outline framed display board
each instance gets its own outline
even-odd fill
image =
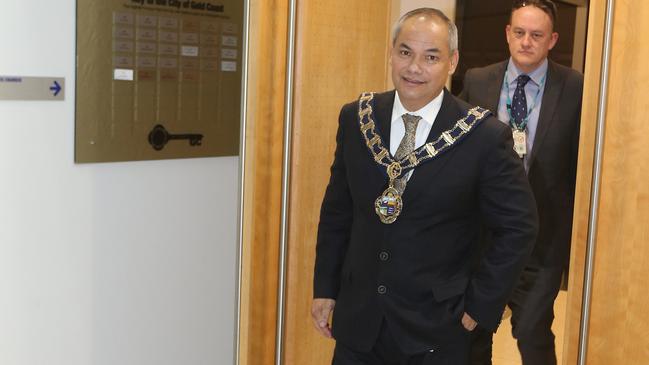
[[[77,0],[77,49],[75,162],[100,162],[237,155],[239,151],[241,102],[243,2],[235,0],[192,1],[188,0]]]

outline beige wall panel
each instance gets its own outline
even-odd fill
[[[316,233],[320,207],[334,153],[338,114],[342,105],[355,99],[362,91],[381,91],[385,89],[391,4],[389,0],[373,0],[371,6],[364,0],[335,0],[326,2],[308,1],[298,2],[298,12],[295,77],[295,94],[289,234],[289,253],[284,364],[330,364],[333,342],[318,335],[312,324],[310,313]]]
[[[644,315],[649,309],[649,291],[645,290],[644,280],[649,274],[649,188],[646,182],[649,178],[649,146],[644,138],[649,132],[649,125],[645,123],[646,97],[649,93],[649,70],[646,66],[649,49],[646,35],[649,31],[649,3],[617,0],[615,9],[606,121],[606,131],[601,181],[601,191],[593,283],[589,338],[586,363],[590,365],[629,364],[645,364],[649,358],[649,319]],[[582,251],[581,238],[586,236],[587,224],[583,217],[588,205],[584,191],[590,183],[588,166],[581,164],[576,227],[573,237],[578,244],[573,251],[573,263],[579,262]],[[586,85],[585,108],[596,109],[596,100],[591,89],[598,86],[592,83]],[[605,1],[591,1],[591,17],[602,18]],[[575,302],[569,308],[571,342],[574,341]],[[574,364],[576,347],[571,346],[565,364]],[[578,273],[573,270],[571,281],[573,288],[580,287]],[[587,60],[597,62],[594,55],[600,47],[593,49],[590,44]],[[595,126],[582,129],[582,137],[593,135]],[[570,299],[578,300],[574,289]],[[596,75],[587,75],[588,82]],[[589,34],[589,42],[594,39]]]
[[[606,4],[606,0],[594,0],[590,2],[585,69],[584,74],[584,91],[582,107],[578,169],[576,185],[572,246],[565,325],[563,365],[569,365],[576,364],[578,355],[579,337],[579,330],[581,314],[583,285],[588,227],[593,162],[596,133],[597,109],[599,94],[599,90]]]
[[[275,355],[275,333],[276,329],[279,239],[281,203],[281,180],[282,162],[285,76],[286,72],[286,41],[288,14],[288,0],[250,0],[250,42],[246,144],[245,187],[244,194],[243,241],[244,247],[242,257],[243,264],[240,345],[240,365],[261,365],[273,363]]]

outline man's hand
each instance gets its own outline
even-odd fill
[[[329,318],[334,308],[335,304],[335,300],[326,298],[316,298],[313,300],[311,312],[315,327],[322,335],[328,338],[332,338],[331,329],[329,325]]]
[[[472,318],[465,312],[463,315],[461,322],[465,329],[470,332],[474,330],[477,326],[477,322]]]

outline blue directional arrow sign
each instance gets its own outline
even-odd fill
[[[53,84],[49,89],[54,92],[53,93],[54,96],[57,96],[61,90],[61,87],[59,83],[55,80],[54,79]]]
[[[6,76],[0,75],[0,100],[51,100],[62,101],[65,97],[65,78],[59,77],[40,77],[18,76]]]

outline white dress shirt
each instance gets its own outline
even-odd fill
[[[441,107],[444,93],[442,89],[439,95],[419,110],[413,111],[408,111],[403,105],[400,100],[398,92],[395,92],[395,97],[392,111],[390,137],[390,152],[393,157],[401,141],[405,134],[405,126],[402,117],[403,114],[410,114],[422,117],[417,126],[415,138],[415,150],[425,144],[435,119]],[[408,179],[412,174],[414,170],[409,172]]]

